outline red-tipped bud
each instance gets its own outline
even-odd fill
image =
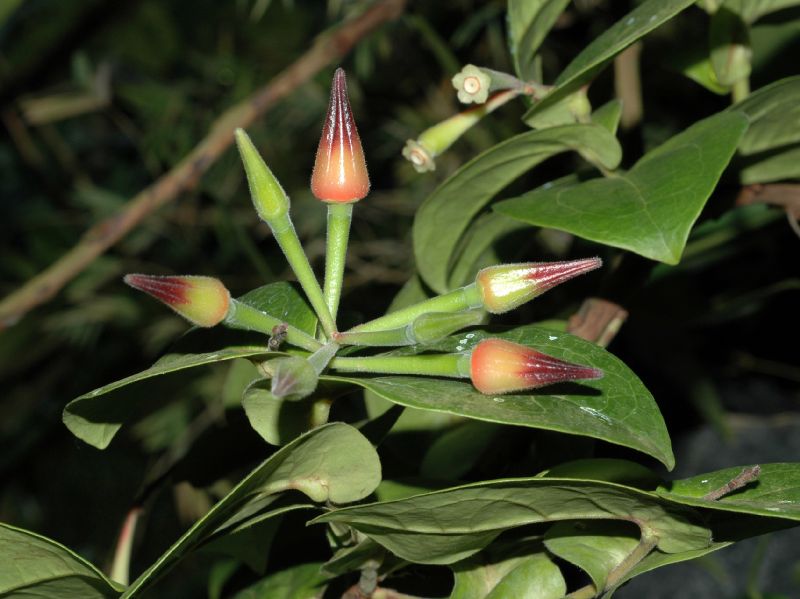
[[[201,327],[212,327],[220,323],[226,316],[231,300],[229,292],[222,282],[215,278],[202,276],[155,276],[140,274],[129,274],[124,277],[125,283],[154,297],[194,324]]]
[[[476,277],[476,284],[480,292],[484,307],[489,312],[496,314],[507,312],[535,298],[553,287],[579,275],[601,267],[602,261],[599,257],[571,261],[534,263],[525,263],[493,266],[482,269]]]
[[[483,394],[498,394],[533,389],[558,382],[602,378],[603,372],[599,369],[570,363],[539,352],[529,347],[495,338],[482,340],[472,351],[470,366],[470,377],[475,387]]]
[[[352,114],[346,84],[345,70],[338,68],[335,73],[333,80],[328,111],[322,132],[311,180],[311,191],[318,199],[329,202],[352,202],[362,199],[368,194],[370,186],[368,173],[360,138]]]

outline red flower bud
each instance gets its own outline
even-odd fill
[[[352,114],[346,84],[345,71],[338,67],[333,79],[329,106],[320,141],[311,180],[311,191],[318,199],[329,202],[352,202],[362,199],[368,194],[370,186],[368,173],[360,138]]]
[[[194,324],[201,327],[212,327],[220,323],[226,316],[231,300],[229,292],[222,282],[215,278],[202,276],[155,276],[140,274],[129,274],[124,277],[125,283],[154,297]]]
[[[475,387],[483,394],[499,394],[532,389],[559,382],[587,379],[597,379],[603,376],[602,370],[596,368],[574,364],[544,354],[526,346],[495,338],[480,341],[472,351],[470,366],[470,377]]]
[[[553,287],[579,275],[600,267],[603,263],[599,257],[559,262],[523,263],[493,266],[482,269],[476,277],[476,283],[481,295],[485,310],[495,314],[500,314],[511,310],[542,294]]]

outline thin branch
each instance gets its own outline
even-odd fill
[[[32,309],[50,299],[71,280],[154,211],[173,200],[182,192],[194,186],[200,178],[232,143],[234,130],[238,127],[246,128],[278,102],[321,70],[349,52],[356,43],[384,23],[398,17],[405,7],[406,0],[382,0],[355,18],[345,22],[334,30],[319,37],[307,52],[268,83],[242,102],[230,108],[215,121],[208,133],[186,157],[156,181],[129,200],[121,211],[91,227],[76,245],[53,264],[0,302],[0,330],[11,326]]]

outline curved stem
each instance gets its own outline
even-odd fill
[[[355,327],[348,332],[359,333],[379,331],[403,327],[411,323],[419,316],[432,312],[456,312],[482,306],[482,299],[476,285],[474,283],[450,292],[390,313],[384,316]]]
[[[331,338],[336,329],[334,321],[315,275],[299,240],[289,215],[284,214],[268,223],[272,229],[273,233],[314,310],[326,335]]]
[[[605,592],[616,588],[623,580],[626,575],[643,559],[654,550],[658,542],[658,538],[651,533],[642,529],[641,539],[639,543],[624,560],[617,565],[609,574],[606,580]]]
[[[353,203],[329,203],[327,221],[327,243],[324,288],[325,301],[335,323],[341,294],[342,286],[353,207]]]
[[[406,374],[430,376],[439,376],[455,378],[469,378],[470,354],[437,354],[435,355],[398,356],[348,357],[336,357],[330,363],[331,368],[340,372],[393,374]]]

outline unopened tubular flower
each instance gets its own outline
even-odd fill
[[[227,314],[231,303],[230,293],[221,281],[215,278],[202,276],[156,276],[140,274],[129,274],[124,277],[125,283],[154,297],[194,324],[201,327],[212,327],[223,321]]]
[[[334,74],[328,111],[322,132],[311,180],[311,191],[318,199],[328,202],[353,202],[363,198],[369,193],[370,183],[365,158],[357,128],[353,118],[347,90],[345,71],[339,67]]]
[[[510,264],[487,267],[481,270],[476,277],[476,284],[482,299],[484,308],[491,313],[498,314],[509,311],[538,296],[555,286],[577,276],[599,268],[603,261],[598,257],[570,261]]]
[[[470,363],[470,377],[475,387],[483,394],[501,394],[538,388],[546,385],[568,381],[598,379],[604,375],[601,369],[571,363],[547,355],[526,346],[495,338],[480,341],[472,351]]]

